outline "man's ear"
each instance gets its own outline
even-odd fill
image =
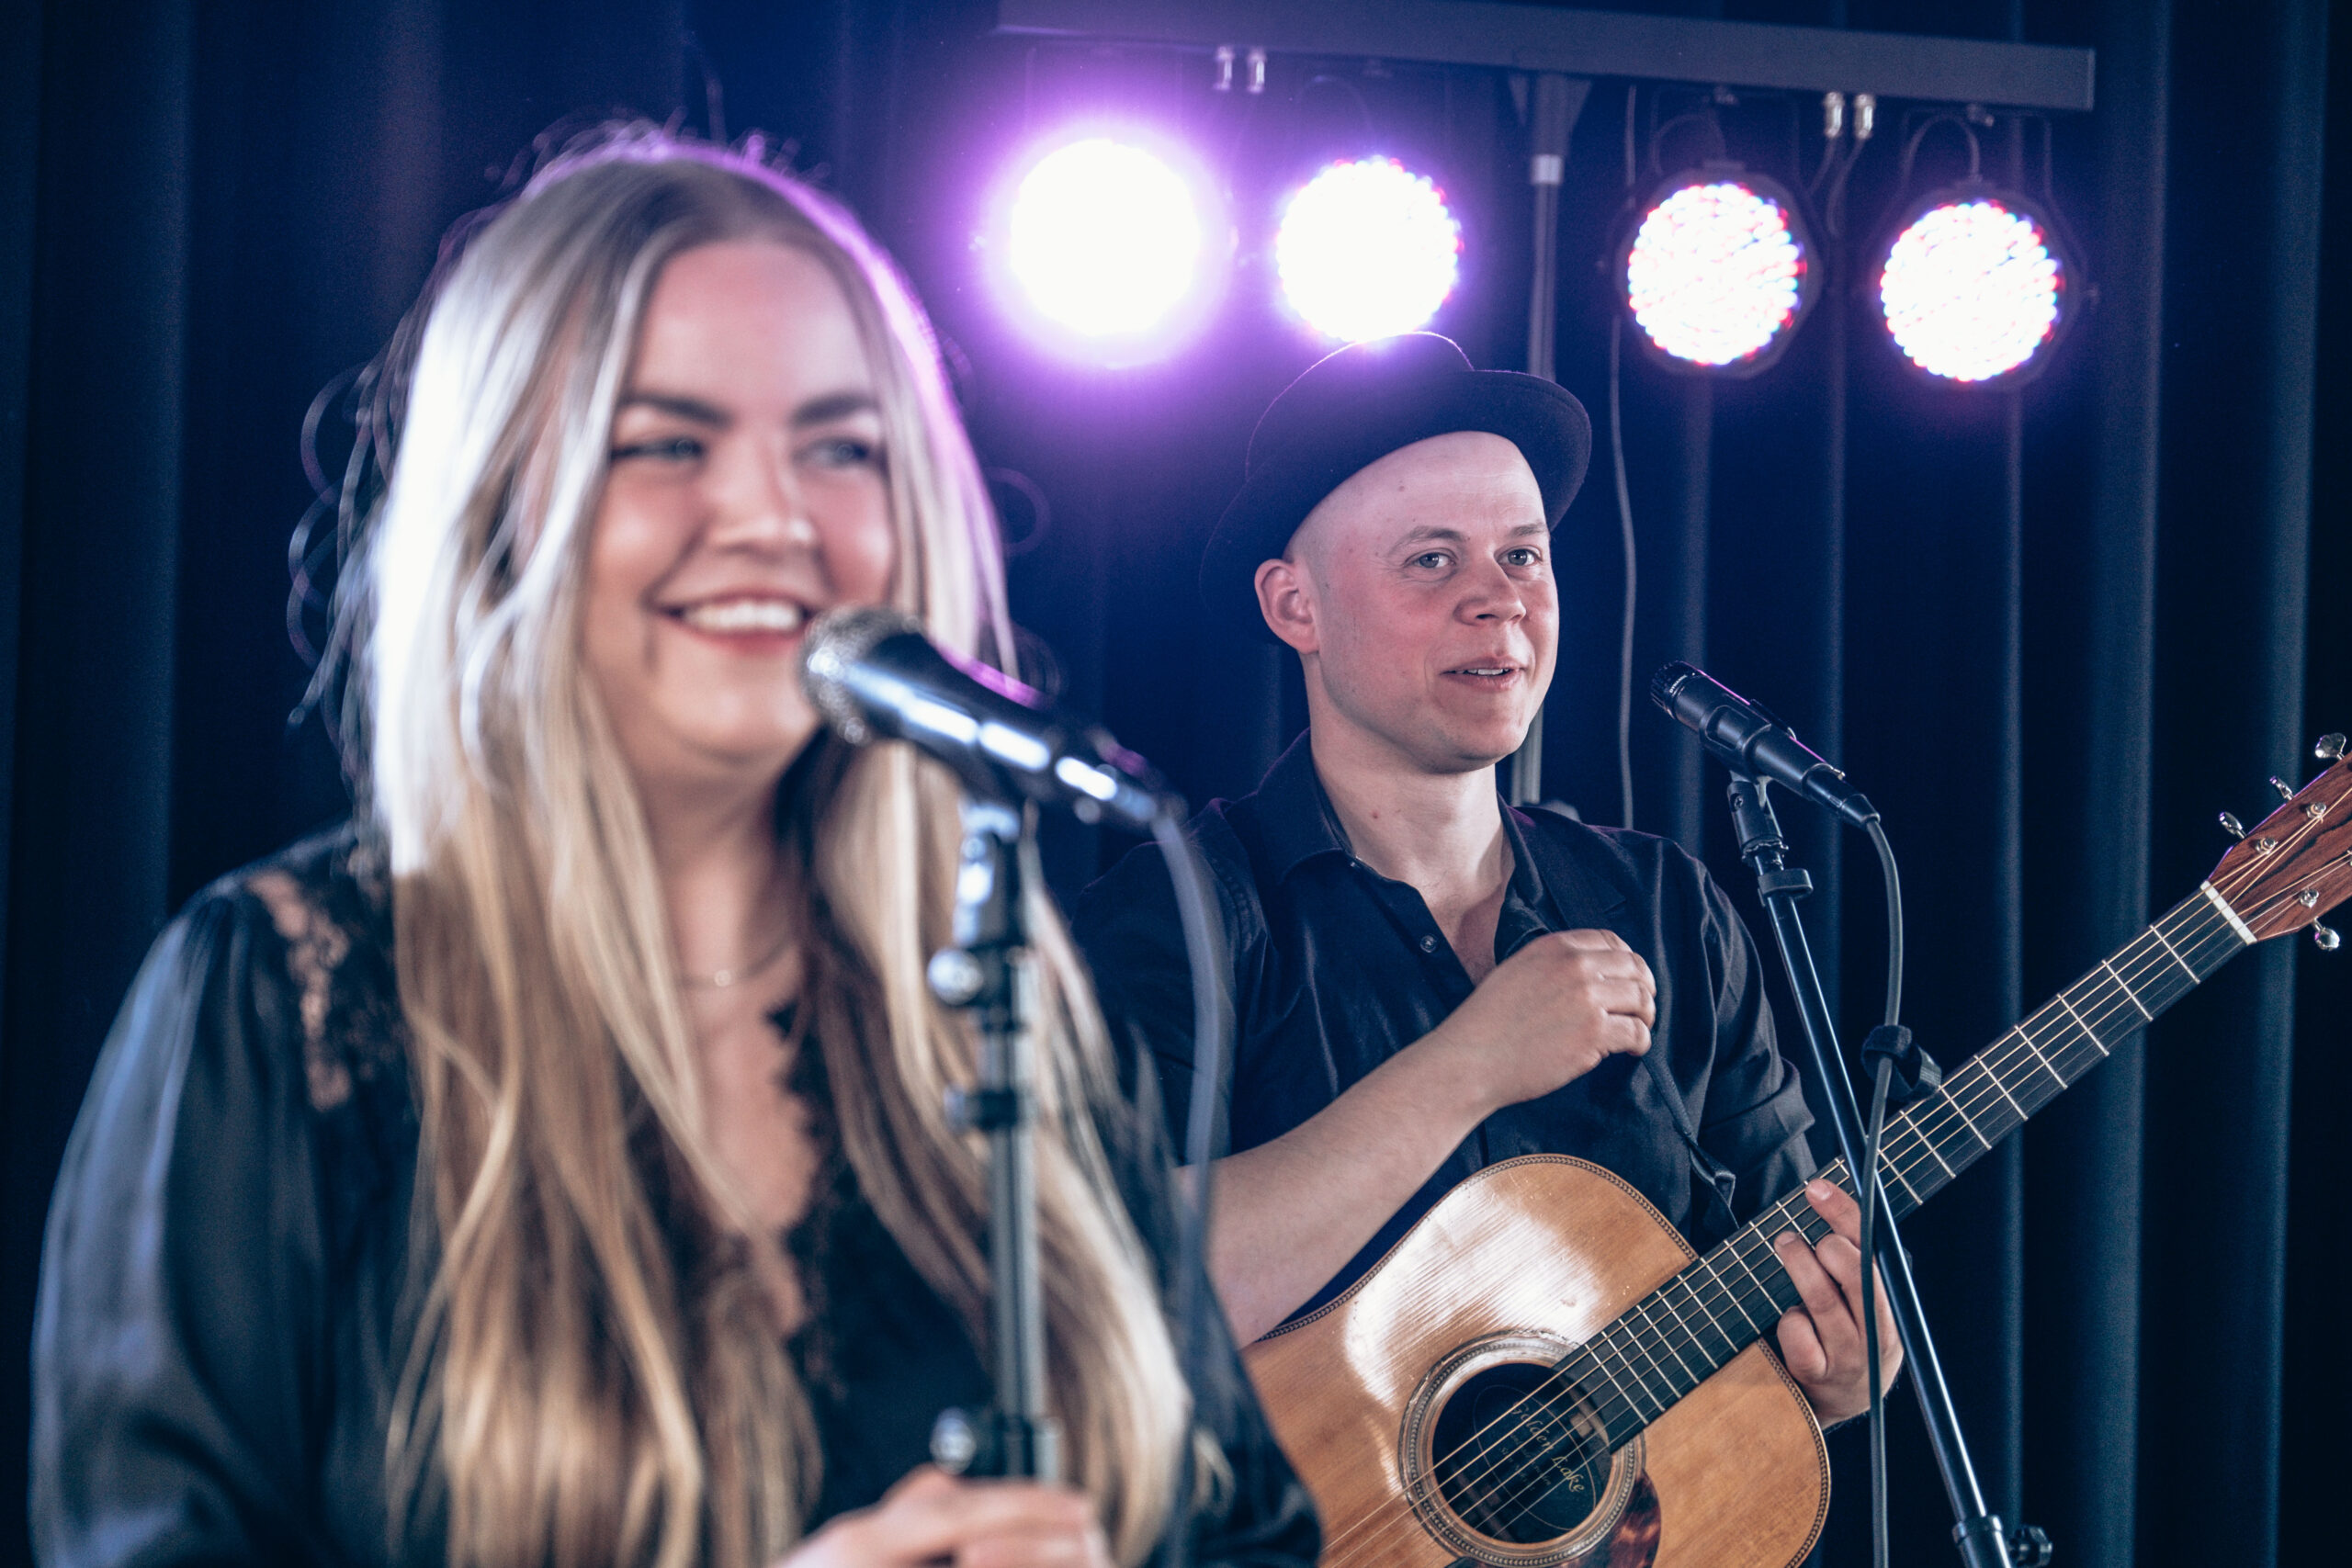
[[[1302,654],[1316,652],[1319,647],[1313,599],[1304,563],[1287,558],[1275,558],[1263,561],[1257,570],[1254,583],[1261,614],[1268,626],[1279,639]]]

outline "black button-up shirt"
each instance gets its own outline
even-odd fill
[[[1318,1307],[1358,1278],[1458,1181],[1494,1162],[1536,1153],[1569,1154],[1615,1171],[1696,1242],[1713,1241],[1727,1227],[1716,1193],[1728,1184],[1732,1214],[1744,1222],[1813,1170],[1800,1079],[1779,1055],[1753,947],[1735,910],[1698,863],[1668,840],[1584,826],[1550,812],[1523,813],[1505,805],[1501,813],[1513,863],[1494,939],[1498,963],[1544,931],[1604,928],[1625,939],[1656,973],[1657,1020],[1648,1057],[1612,1056],[1563,1089],[1489,1115],[1302,1313]],[[1474,984],[1417,890],[1357,861],[1324,792],[1303,735],[1248,798],[1212,803],[1192,824],[1215,878],[1230,943],[1238,1037],[1227,1119],[1233,1151],[1269,1143],[1307,1122],[1394,1054],[1421,1038],[1469,997]],[[1081,897],[1073,922],[1114,1028],[1133,1031],[1156,1061],[1163,1107],[1179,1139],[1191,1096],[1193,1014],[1186,960],[1170,879],[1156,845],[1135,851]]]

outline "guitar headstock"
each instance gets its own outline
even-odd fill
[[[2224,812],[2222,824],[2242,839],[2222,858],[2210,879],[2211,886],[2260,941],[2311,926],[2320,946],[2332,951],[2339,944],[2335,931],[2318,923],[2320,916],[2352,896],[2352,761],[2346,758],[2346,737],[2334,734],[2320,739],[2313,754],[2333,764],[2297,791],[2275,777],[2271,783],[2286,799],[2276,811],[2248,830]]]

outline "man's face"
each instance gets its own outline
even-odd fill
[[[1488,766],[1517,749],[1549,685],[1556,652],[1558,605],[1541,490],[1518,447],[1498,434],[1464,432],[1426,439],[1394,452],[1351,477],[1315,508],[1295,536],[1283,559],[1261,566],[1258,581],[1261,608],[1274,632],[1304,656],[1310,690],[1319,691],[1315,722],[1348,732],[1317,740],[1362,742],[1430,773],[1464,773]]]

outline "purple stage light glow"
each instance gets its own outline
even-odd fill
[[[1170,354],[1204,321],[1216,291],[1216,203],[1212,190],[1182,150],[1146,131],[1118,129],[1065,133],[1016,163],[1001,189],[982,243],[993,258],[999,298],[1044,344],[1074,357],[1110,367],[1138,365]]]
[[[1879,280],[1880,303],[1889,331],[1901,351],[1923,371],[1957,382],[1980,382],[2017,371],[2056,334],[2066,271],[2041,225],[1997,198],[1983,197],[1933,205],[1902,230],[1889,249]]]
[[[1457,279],[1462,233],[1439,188],[1427,176],[1414,175],[1394,159],[1370,158],[1327,166],[1292,197],[1283,210],[1273,250],[1276,269],[1287,304],[1308,326],[1327,338],[1352,342],[1412,331],[1427,323],[1450,295]]]
[[[1687,183],[1651,205],[1626,251],[1622,284],[1634,319],[1659,352],[1693,366],[1720,368],[1755,358],[1792,326],[1802,309],[1809,257],[1786,206],[1741,179]]]

